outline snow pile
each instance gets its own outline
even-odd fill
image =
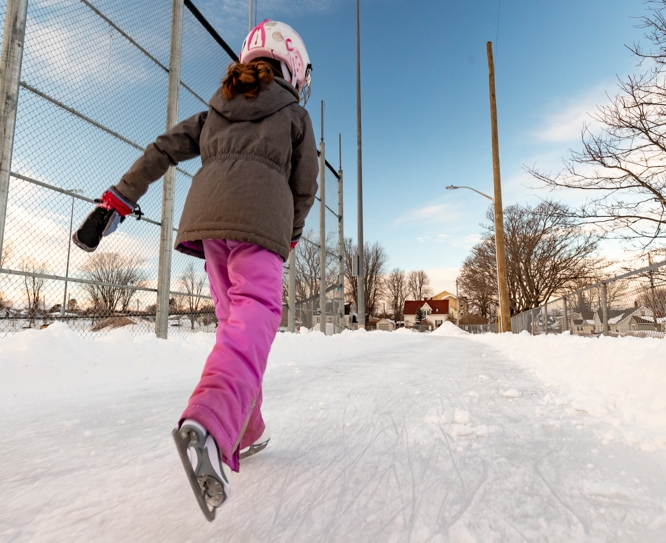
[[[454,324],[450,321],[446,321],[434,331],[433,330],[432,335],[439,336],[468,336],[469,334]]]
[[[609,422],[612,430],[605,429],[600,436],[605,442],[621,438],[634,445],[650,451],[666,447],[666,342],[662,339],[625,337],[621,338],[606,337],[590,338],[568,335],[547,335],[531,336],[526,331],[519,334],[502,334],[470,335],[469,337],[500,351],[511,360],[531,369],[552,388],[547,401],[567,405],[578,413]],[[515,389],[500,392],[506,397],[515,397],[521,393]]]
[[[63,323],[57,322],[43,330],[32,329],[0,339],[0,407],[45,401],[53,399],[83,397],[134,389],[145,391],[159,388],[163,382],[181,381],[183,387],[194,388],[215,339],[214,334],[200,333],[170,336],[168,342],[157,338],[153,333],[135,335],[125,328],[120,328],[103,335],[79,336]],[[304,361],[323,361],[330,358],[332,350],[348,359],[352,363],[366,354],[396,345],[422,340],[424,336],[419,334],[396,335],[388,332],[347,331],[331,336],[302,329],[299,334],[281,333],[276,336],[267,372],[285,366],[293,367]]]
[[[158,386],[165,380],[173,378],[187,380],[194,386],[204,361],[214,342],[214,334],[194,334],[188,337],[175,337],[165,341],[158,339],[152,334],[134,336],[126,328],[120,328],[102,336],[82,338],[76,334],[65,324],[56,322],[44,330],[27,330],[0,340],[0,366],[3,377],[0,381],[0,406],[39,402],[53,399],[79,397],[107,393],[134,388],[145,390]]]

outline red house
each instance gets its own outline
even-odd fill
[[[404,314],[405,327],[414,327],[417,309],[421,308],[423,311],[427,320],[434,324],[435,329],[440,326],[446,321],[450,319],[449,306],[449,299],[443,300],[426,299],[424,300],[406,300],[404,305],[403,316]]]

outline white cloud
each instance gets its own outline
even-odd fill
[[[582,128],[585,123],[593,127],[594,123],[590,114],[595,112],[598,105],[605,104],[608,100],[605,91],[612,86],[605,83],[569,99],[557,101],[548,105],[543,117],[542,125],[532,134],[539,140],[552,143],[565,143],[579,140]]]
[[[418,208],[408,210],[402,215],[397,218],[393,221],[393,226],[398,226],[408,223],[421,225],[428,224],[444,224],[453,222],[459,220],[461,217],[459,210],[459,206],[449,203],[443,203],[441,204],[433,204]]]
[[[129,84],[141,84],[149,81],[150,76],[143,66],[135,63],[130,59],[117,54],[114,41],[118,37],[112,32],[97,32],[94,36],[94,47],[84,46],[82,37],[88,36],[97,29],[91,27],[85,20],[73,19],[64,21],[58,17],[44,21],[28,18],[29,35],[25,45],[25,66],[29,66],[33,76],[37,75],[68,86],[78,86],[90,80],[104,84],[106,88]],[[100,19],[100,24],[106,24]]]

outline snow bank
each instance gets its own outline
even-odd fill
[[[461,329],[450,321],[445,321],[442,325],[432,332],[432,335],[439,336],[469,336],[468,332]]]
[[[55,399],[96,395],[134,388],[147,389],[158,385],[166,379],[183,378],[194,382],[201,370],[203,361],[212,347],[215,337],[211,334],[194,334],[187,337],[174,337],[166,341],[158,339],[152,334],[136,336],[121,328],[100,337],[83,338],[74,333],[66,324],[57,322],[43,330],[27,330],[0,340],[0,366],[2,374],[0,381],[0,406],[17,405]]]
[[[185,336],[173,335],[166,341],[156,338],[153,333],[135,335],[123,327],[100,336],[80,337],[64,323],[57,322],[43,330],[28,330],[0,339],[0,408],[18,408],[22,405],[133,390],[145,391],[171,382],[190,389],[194,387],[200,375],[205,361],[214,343],[214,333],[196,333]],[[373,352],[395,345],[424,340],[424,334],[397,335],[388,332],[345,331],[341,334],[327,336],[320,332],[301,329],[301,334],[279,333],[272,348],[267,372],[272,371],[284,366],[294,367],[304,363],[319,363],[329,358],[333,351],[351,363]]]
[[[470,339],[485,343],[516,363],[531,369],[552,388],[548,401],[568,405],[572,410],[609,422],[613,430],[604,430],[600,437],[606,441],[621,438],[645,450],[653,450],[666,447],[666,342],[662,339],[625,337],[621,338],[604,337],[590,338],[568,335],[547,335],[531,336],[526,331],[519,334],[503,334],[469,335]],[[502,393],[506,396],[512,396],[519,391],[510,390]]]

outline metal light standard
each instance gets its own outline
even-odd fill
[[[365,328],[365,278],[363,224],[362,174],[362,141],[361,118],[361,79],[360,36],[360,0],[356,0],[356,7],[357,52],[357,176],[358,194],[357,198],[358,214],[358,231],[357,262],[358,275],[357,279],[358,303],[357,314],[358,312],[358,328]]]
[[[497,226],[496,228],[496,253],[497,271],[498,293],[499,308],[498,323],[498,332],[502,332],[505,331],[502,322],[502,290],[500,284],[500,276],[499,253],[497,245]],[[495,202],[494,198],[469,186],[456,186],[450,185],[445,188],[449,190],[464,188],[471,190],[484,197],[488,199],[494,203]],[[460,302],[458,299],[458,305]]]
[[[68,248],[66,265],[66,269],[64,290],[63,301],[61,309],[61,319],[65,319],[65,315],[67,303],[68,279],[69,275],[70,259],[72,238],[73,226],[73,221],[75,198],[74,194],[82,194],[84,191],[77,189],[69,190],[72,199],[71,206],[70,221],[68,241]]]

